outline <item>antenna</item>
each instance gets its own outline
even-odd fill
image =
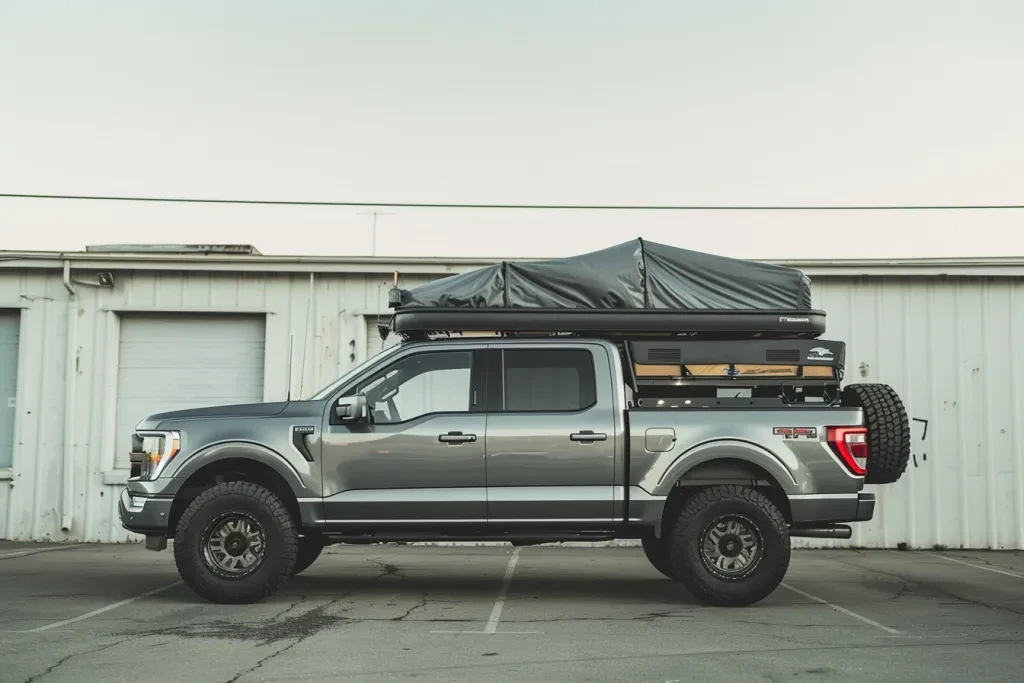
[[[377,220],[377,215],[396,215],[392,212],[380,212],[375,210],[371,212],[362,212],[357,215],[369,215],[373,217],[372,224],[372,240],[371,255],[376,257],[376,248],[377,240],[376,236]]]
[[[307,299],[307,307],[304,331],[304,341],[300,374],[300,379],[299,396],[301,400],[303,395],[305,374],[305,365],[308,348],[310,317],[312,301],[314,293],[314,273],[310,271],[309,278],[309,291]]]
[[[293,333],[289,335],[289,349],[287,363],[287,391],[286,400],[290,402],[291,398],[292,378],[293,349],[294,345],[294,335]]]

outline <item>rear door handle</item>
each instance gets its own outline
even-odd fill
[[[596,433],[591,430],[582,430],[584,431],[573,433],[569,436],[572,441],[586,443],[607,440],[607,435],[604,433]]]
[[[447,443],[464,443],[475,442],[478,437],[474,434],[463,434],[462,432],[452,431],[445,434],[438,435],[439,441]]]

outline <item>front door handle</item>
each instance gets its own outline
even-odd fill
[[[462,432],[452,431],[445,434],[438,435],[439,441],[447,443],[464,443],[475,442],[478,437],[474,434],[463,434]]]
[[[570,439],[575,442],[589,443],[590,442],[603,441],[607,440],[607,434],[603,433],[596,433],[591,430],[583,430],[583,431],[570,434]]]

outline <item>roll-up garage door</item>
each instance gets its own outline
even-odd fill
[[[128,469],[131,432],[140,420],[153,413],[198,407],[258,402],[263,400],[264,384],[265,316],[161,315],[157,316],[124,316],[121,321],[117,394],[116,462],[119,468]]]

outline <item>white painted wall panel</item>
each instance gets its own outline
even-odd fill
[[[0,306],[15,302],[22,309],[14,454],[10,481],[0,480],[0,534],[9,538],[114,540],[135,539],[118,525],[115,501],[126,471],[118,466],[117,427],[119,320],[141,312],[175,314],[209,313],[263,316],[266,320],[262,398],[308,397],[380,347],[374,315],[386,312],[392,271],[382,267],[381,274],[316,274],[311,291],[309,274],[119,271],[113,289],[79,286],[74,309],[79,317],[72,329],[72,373],[67,372],[68,297],[58,272],[0,271]],[[928,547],[935,545],[1024,549],[1024,455],[1021,386],[1024,381],[1024,350],[1013,341],[1024,337],[1024,282],[1013,278],[859,277],[813,277],[814,304],[828,311],[828,337],[848,342],[847,381],[890,382],[906,400],[911,416],[928,422],[913,422],[915,459],[901,483],[880,489],[876,520],[857,526],[852,544],[873,547]],[[69,387],[75,408],[72,452],[73,496],[71,532],[61,532],[65,395]],[[403,286],[412,286],[426,279],[403,277]],[[293,342],[290,377],[288,349]]]
[[[17,375],[21,310],[0,310],[0,470],[10,468],[13,456],[14,431],[17,390]]]

